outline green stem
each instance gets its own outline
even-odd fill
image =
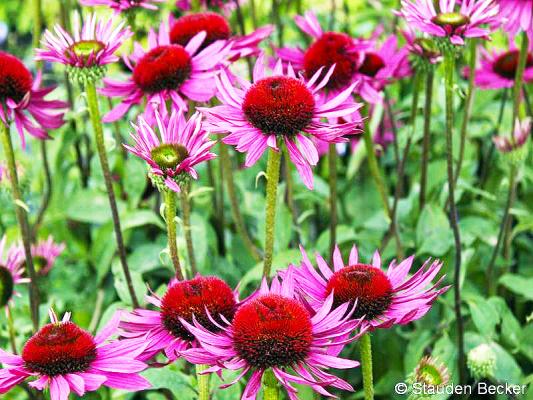
[[[277,196],[277,189],[279,181],[280,172],[281,152],[270,148],[268,156],[267,173],[266,201],[265,220],[265,238],[263,274],[264,277],[268,278],[270,277],[273,255],[274,238],[275,228],[275,220]]]
[[[272,19],[277,31],[278,46],[281,47],[283,46],[283,27],[281,22],[280,11],[280,1],[282,0],[272,0]]]
[[[261,260],[261,255],[248,234],[240,209],[241,209],[238,198],[234,181],[233,170],[228,150],[228,146],[222,143],[221,142],[220,151],[220,156],[221,166],[223,170],[224,179],[226,183],[230,202],[232,216],[238,235],[242,240],[245,246],[255,261],[258,262]]]
[[[48,159],[47,148],[46,141],[42,140],[40,143],[40,147],[41,155],[45,176],[44,195],[33,227],[32,228],[32,236],[33,240],[36,240],[38,231],[41,224],[44,218],[44,215],[49,206],[52,193],[52,176]]]
[[[27,270],[30,278],[29,289],[29,296],[32,322],[34,330],[37,330],[39,326],[39,296],[37,282],[37,277],[31,252],[31,233],[27,215],[23,203],[22,195],[20,190],[13,147],[10,134],[8,127],[4,123],[0,121],[0,134],[5,156],[7,160],[8,176],[10,181],[12,192],[12,196],[16,215],[22,238],[25,256]]]
[[[198,386],[198,400],[210,400],[210,383],[209,385],[210,378],[210,374],[201,374],[210,367],[206,365],[196,365],[196,374]]]
[[[513,90],[513,118],[511,126],[511,132],[510,136],[514,142],[514,136],[513,131],[515,122],[519,115],[520,99],[523,80],[524,73],[527,61],[528,50],[529,46],[529,40],[526,32],[523,32],[522,39],[518,61],[518,63]]]
[[[33,29],[33,38],[32,44],[33,48],[38,48],[42,31],[42,13],[41,0],[33,0],[33,23],[32,21]],[[41,61],[36,61],[36,68],[39,69],[41,65]]]
[[[329,198],[330,208],[330,249],[329,255],[332,256],[336,243],[336,232],[338,220],[337,209],[337,150],[335,144],[329,144],[329,155],[328,159],[329,167],[329,184],[330,194]]]
[[[271,370],[266,370],[263,376],[263,380],[262,384],[263,388],[263,400],[279,400],[279,387],[278,382]]]
[[[427,72],[426,79],[424,114],[423,141],[422,148],[421,183],[420,184],[419,205],[421,211],[424,208],[426,200],[427,175],[429,160],[430,137],[431,133],[431,116],[433,92],[434,72],[432,68],[431,70]]]
[[[9,339],[13,354],[17,354],[16,337],[13,318],[12,311],[8,304],[7,306],[6,304],[6,310],[8,329]]]
[[[194,251],[191,228],[191,204],[189,194],[189,184],[186,184],[181,187],[180,197],[183,217],[183,228],[186,242],[187,250],[189,261],[193,278],[198,272]]]
[[[453,233],[455,245],[454,289],[454,305],[457,329],[458,366],[459,378],[459,384],[466,384],[465,356],[464,351],[464,328],[461,310],[461,290],[460,286],[461,264],[461,244],[457,211],[455,202],[453,160],[453,137],[454,117],[453,92],[455,65],[455,54],[451,51],[447,51],[444,56],[446,105],[446,143],[447,165],[448,184],[450,215],[450,223]]]
[[[167,227],[168,246],[170,253],[170,257],[175,271],[176,277],[179,281],[183,280],[183,275],[179,259],[177,247],[176,220],[176,196],[175,192],[169,189],[165,189],[164,193],[165,209],[165,220]]]
[[[292,178],[290,158],[286,150],[283,155],[284,167],[285,178],[286,186],[286,197],[287,205],[291,213],[292,219],[294,224],[298,239],[298,243],[301,243],[300,237],[300,233],[298,221],[298,213],[294,197],[294,182]]]
[[[470,49],[469,69],[470,73],[469,76],[467,93],[464,106],[464,113],[461,128],[459,156],[456,164],[455,173],[454,186],[456,186],[461,171],[464,155],[468,125],[470,119],[473,103],[475,86],[474,85],[475,71],[477,59],[477,42],[475,38],[470,40]]]
[[[105,147],[103,128],[98,104],[98,100],[95,83],[93,82],[87,82],[85,87],[89,112],[92,126],[94,131],[96,147],[99,157],[111,211],[117,246],[119,256],[129,293],[134,307],[138,309],[139,305],[135,292],[129,268],[127,262],[126,254],[116,200],[112,182],[111,173]]]
[[[370,334],[366,333],[367,334],[362,335],[359,341],[360,346],[361,366],[363,379],[364,400],[373,400],[374,398],[373,378],[372,355],[371,341]]]

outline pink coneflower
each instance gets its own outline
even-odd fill
[[[425,64],[436,64],[442,60],[442,55],[434,41],[426,37],[418,37],[409,29],[408,29],[401,32],[407,42],[405,47],[411,57],[411,61],[416,68],[421,62]]]
[[[29,278],[23,278],[24,268],[24,254],[19,246],[13,245],[4,253],[7,239],[4,235],[0,241],[0,307],[7,305],[14,295],[18,295],[14,289],[15,285],[29,282]]]
[[[464,38],[480,37],[488,40],[490,32],[499,26],[501,18],[497,2],[490,0],[441,0],[436,10],[433,0],[401,0],[402,8],[399,13],[413,29],[417,29],[433,36],[449,38],[451,43],[455,45],[464,45]]]
[[[141,339],[147,345],[140,359],[148,360],[163,349],[167,358],[172,361],[178,358],[184,350],[199,346],[193,336],[180,321],[181,319],[192,323],[193,317],[211,332],[219,332],[220,328],[216,325],[222,323],[222,319],[232,321],[237,306],[238,296],[225,282],[216,277],[209,277],[198,276],[190,280],[182,281],[173,280],[162,298],[156,295],[148,296],[147,301],[159,309],[157,311],[137,309],[130,313],[123,315],[120,327],[123,331],[122,335],[126,340],[135,339]],[[216,323],[212,322],[207,312],[211,315]]]
[[[45,97],[54,90],[54,87],[40,88],[41,82],[41,73],[39,72],[34,80],[30,72],[19,59],[7,53],[0,51],[0,120],[7,125],[11,122],[15,124],[21,140],[22,146],[25,147],[25,131],[39,139],[45,139],[50,138],[46,130],[57,129],[64,123],[62,110],[66,108],[67,104],[56,100],[46,100]]]
[[[245,36],[240,36],[232,35],[232,31],[228,20],[223,16],[214,12],[204,12],[184,15],[175,20],[171,20],[170,39],[170,43],[186,46],[189,41],[200,32],[205,31],[206,37],[200,49],[201,50],[219,40],[231,42],[231,50],[228,54],[228,59],[233,61],[239,58],[259,54],[259,50],[258,45],[272,33],[274,28],[272,25],[266,25]]]
[[[409,72],[406,62],[406,51],[397,49],[397,39],[393,36],[389,37],[385,42],[382,47],[378,48],[375,36],[370,40],[364,40],[353,38],[344,33],[334,32],[324,32],[315,14],[311,11],[302,16],[296,16],[295,21],[299,28],[315,41],[305,50],[298,48],[282,48],[277,50],[278,56],[286,62],[290,62],[296,70],[303,71],[307,78],[311,78],[320,68],[328,68],[335,64],[335,69],[325,89],[334,91],[343,89],[354,82],[360,82],[356,88],[358,93],[367,101],[371,103],[377,103],[381,101],[381,94],[379,93],[387,83],[394,79],[405,76]]]
[[[495,0],[499,7],[500,11],[499,16],[504,22],[504,29],[512,35],[516,35],[520,31],[526,32],[531,39],[533,36],[533,0]]]
[[[119,315],[112,319],[97,336],[93,336],[70,321],[70,313],[66,313],[62,321],[58,320],[55,313],[50,311],[51,323],[44,326],[26,342],[21,355],[10,354],[0,349],[0,362],[5,366],[0,371],[0,393],[5,393],[28,378],[38,378],[29,382],[28,385],[38,390],[49,388],[51,400],[67,400],[71,391],[82,397],[86,392],[95,391],[103,385],[116,389],[134,391],[148,389],[151,385],[137,373],[148,367],[145,363],[135,359],[145,349],[141,342],[105,342],[116,330],[119,323]]]
[[[257,398],[263,376],[267,370],[271,370],[275,377],[286,390],[291,400],[298,400],[297,391],[293,383],[310,386],[315,391],[325,396],[335,397],[324,388],[328,386],[353,391],[352,387],[345,381],[325,371],[329,368],[355,368],[360,364],[356,361],[341,359],[338,355],[346,343],[355,339],[349,337],[351,332],[358,328],[361,321],[351,319],[350,305],[346,303],[332,311],[333,297],[332,295],[315,314],[311,314],[304,304],[298,301],[295,294],[292,276],[289,272],[281,284],[276,277],[270,286],[264,281],[258,293],[243,303],[236,312],[232,322],[226,321],[219,325],[220,331],[216,333],[212,332],[197,321],[192,325],[184,321],[185,325],[200,343],[202,349],[189,349],[182,354],[190,362],[212,366],[207,372],[217,372],[223,369],[240,370],[239,376],[234,381],[223,386],[228,387],[242,379],[247,373],[251,373],[248,383],[242,395],[243,400],[252,400]]]
[[[156,109],[155,116],[159,133],[158,135],[143,116],[139,116],[137,125],[132,124],[135,131],[131,136],[135,142],[135,146],[124,145],[130,152],[143,159],[150,165],[152,180],[157,184],[159,189],[165,186],[176,192],[180,191],[179,185],[190,177],[197,180],[198,176],[194,167],[200,163],[213,159],[217,156],[209,151],[216,142],[210,140],[208,132],[202,127],[202,116],[197,112],[187,121],[182,111],[173,110],[170,116],[161,116]]]
[[[481,53],[480,67],[475,72],[475,85],[483,89],[493,89],[510,88],[514,86],[518,64],[519,54],[519,50],[512,44],[509,50],[495,51],[489,51],[483,48],[480,49]],[[533,54],[528,53],[526,61],[526,67],[523,76],[523,81],[526,83],[533,81]]]
[[[89,15],[81,25],[79,15],[75,14],[72,36],[60,26],[56,25],[53,32],[47,30],[42,41],[45,49],[36,49],[36,59],[60,63],[66,65],[70,74],[77,78],[80,72],[85,75],[90,73],[94,79],[102,78],[105,71],[104,66],[119,60],[115,53],[125,40],[132,36],[132,33],[123,21],[114,26],[114,18],[109,18],[106,22],[97,19],[96,13]]]
[[[87,6],[108,6],[116,12],[120,12],[129,11],[138,8],[142,8],[152,10],[157,10],[157,5],[153,3],[162,3],[166,0],[80,0],[80,4]]]
[[[524,118],[521,123],[518,119],[515,121],[514,134],[512,140],[506,136],[497,136],[493,137],[493,141],[495,146],[499,151],[503,153],[508,153],[520,149],[527,141],[531,133],[531,120],[528,116],[528,118]]]
[[[263,64],[264,58],[261,54],[255,65],[252,84],[239,78],[241,88],[233,87],[231,78],[226,71],[222,71],[216,82],[218,90],[217,96],[223,105],[210,108],[202,108],[213,131],[230,132],[223,140],[226,144],[234,145],[239,152],[247,152],[245,166],[249,167],[256,163],[268,147],[279,151],[278,145],[282,142],[286,145],[290,159],[294,163],[306,186],[312,189],[313,179],[311,167],[318,163],[318,153],[315,144],[304,133],[314,138],[333,143],[347,141],[342,136],[356,132],[359,121],[347,123],[324,123],[321,118],[335,118],[353,114],[361,105],[355,104],[342,104],[353,93],[354,83],[325,103],[317,94],[327,83],[333,71],[333,66],[317,85],[322,70],[318,70],[309,81],[297,77],[290,65],[284,73],[281,60],[276,65],[271,76],[266,75]]]
[[[50,235],[47,240],[40,240],[37,244],[32,246],[31,250],[32,256],[36,269],[39,274],[44,275],[48,274],[52,268],[58,256],[62,253],[65,248],[65,244],[61,243],[59,244],[54,242],[53,237]]]
[[[122,98],[122,102],[104,117],[104,122],[111,122],[120,119],[134,104],[139,104],[146,98],[150,106],[146,107],[145,116],[149,122],[153,123],[153,109],[162,107],[169,99],[176,109],[188,110],[187,100],[202,102],[208,101],[216,94],[215,76],[220,65],[228,53],[231,47],[226,41],[217,41],[199,51],[208,34],[203,31],[194,36],[185,46],[177,44],[171,44],[166,24],[162,22],[158,35],[152,29],[148,36],[148,50],[144,50],[140,45],[136,43],[134,53],[124,60],[132,72],[131,76],[124,82],[104,78],[105,87],[101,91],[102,95]]]
[[[435,284],[430,286],[431,282],[441,269],[442,265],[441,261],[426,261],[423,267],[411,276],[407,277],[413,262],[413,257],[409,257],[398,265],[393,261],[386,272],[381,269],[381,259],[379,253],[375,253],[371,264],[359,264],[357,248],[353,246],[349,258],[348,265],[344,263],[339,249],[336,247],[333,254],[333,271],[318,253],[316,259],[319,271],[314,268],[302,246],[301,249],[303,260],[300,267],[290,267],[294,272],[296,286],[312,307],[316,310],[320,309],[333,293],[334,299],[334,307],[347,303],[353,304],[357,300],[357,305],[353,317],[364,319],[363,326],[371,328],[387,328],[395,324],[403,325],[418,319],[425,315],[429,310],[434,300],[450,287],[437,288],[444,278],[439,279]]]

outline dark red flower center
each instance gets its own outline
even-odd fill
[[[96,345],[91,334],[83,330],[71,322],[60,322],[48,324],[43,327],[32,337],[28,341],[24,347],[22,353],[22,357],[26,367],[29,371],[49,376],[63,375],[71,373],[87,371],[92,363],[96,358]]]
[[[174,168],[177,166],[187,158],[189,153],[186,147],[179,144],[166,143],[151,149],[151,156],[155,163],[163,170],[170,168]]]
[[[460,13],[454,12],[448,12],[444,13],[440,13],[432,18],[432,22],[440,26],[445,27],[447,26],[455,29],[461,27],[470,23],[470,18],[467,16]]]
[[[219,14],[210,12],[185,15],[177,19],[172,27],[170,34],[170,39],[171,43],[178,44],[184,46],[196,35],[202,31],[206,31],[206,38],[202,44],[200,50],[208,46],[218,40],[226,40],[230,38],[231,34],[231,29],[227,20]]]
[[[264,295],[241,306],[236,313],[233,323],[233,335],[236,352],[253,367],[260,369],[289,366],[302,361],[308,356],[312,342],[312,325],[309,313],[302,305],[295,300],[286,298],[279,295]]]
[[[246,93],[243,104],[243,111],[246,117],[251,124],[266,134],[287,135],[293,135],[304,129],[312,120],[315,107],[315,102],[312,92],[299,80],[294,78],[282,76],[263,78],[253,85]]]
[[[357,299],[357,305],[352,318],[360,318],[364,316],[366,320],[371,320],[381,315],[390,306],[392,299],[392,286],[389,279],[383,271],[370,265],[356,264],[344,268],[336,272],[329,280],[326,290],[326,294],[334,293],[334,306],[337,307],[342,304],[349,302],[352,306]]]
[[[173,90],[178,89],[180,85],[188,79],[191,73],[192,65],[190,56],[184,48],[180,45],[167,45],[156,47],[147,53],[136,65],[133,72],[133,79],[138,86],[146,93],[156,93],[165,90]]]
[[[220,329],[207,317],[206,308],[216,322],[223,324],[220,315],[224,316],[228,321],[232,321],[235,312],[236,304],[235,298],[231,289],[225,282],[218,278],[214,277],[205,277],[199,276],[193,279],[176,283],[169,288],[163,298],[161,309],[163,326],[176,337],[190,341],[194,339],[193,335],[181,324],[180,318],[192,324],[193,315],[199,323],[205,328],[213,332],[218,332]]]
[[[357,53],[351,50],[353,41],[347,34],[332,32],[325,33],[309,47],[304,56],[304,69],[308,80],[322,67],[326,70],[322,73],[322,77],[333,64],[336,65],[333,73],[328,82],[326,87],[332,89],[342,88],[351,82],[353,76],[356,70]]]
[[[519,52],[518,50],[511,50],[499,56],[495,61],[493,65],[493,71],[504,78],[511,79],[515,78],[518,66]],[[526,62],[526,68],[529,68],[533,66],[533,54],[528,54]]]
[[[19,59],[7,53],[0,51],[0,102],[4,103],[7,99],[11,99],[16,102],[20,102],[31,89],[33,81],[32,75],[29,71]]]
[[[13,293],[14,283],[12,274],[8,268],[0,264],[0,307],[5,306],[11,298]]]
[[[384,67],[385,67],[385,63],[381,56],[375,53],[370,52],[365,54],[365,58],[362,64],[359,68],[360,73],[370,77],[375,77],[378,72]]]

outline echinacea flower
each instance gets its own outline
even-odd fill
[[[87,6],[106,6],[112,9],[117,13],[121,12],[130,11],[134,9],[141,8],[152,10],[157,10],[157,5],[153,3],[161,3],[166,0],[80,0],[80,4]]]
[[[474,81],[477,86],[483,89],[493,89],[510,88],[514,86],[516,73],[518,66],[519,51],[513,44],[508,50],[496,51],[490,51],[484,48],[480,48],[481,56],[479,68],[475,70],[475,76]],[[533,81],[533,55],[528,53],[526,61],[526,66],[523,75],[523,82],[527,83]]]
[[[40,240],[36,245],[32,245],[31,252],[35,267],[37,272],[41,275],[45,275],[49,273],[53,266],[58,256],[62,253],[65,248],[64,242],[59,244],[54,242],[53,237],[50,235],[47,240]]]
[[[324,388],[330,386],[345,390],[354,391],[349,383],[325,371],[330,368],[346,369],[358,367],[359,362],[340,358],[338,355],[346,343],[356,339],[349,334],[360,326],[360,321],[349,318],[354,308],[347,303],[333,310],[333,296],[329,296],[326,302],[315,313],[311,313],[304,303],[299,302],[295,291],[292,276],[288,273],[281,284],[278,278],[274,278],[270,286],[264,280],[259,291],[251,298],[243,302],[237,310],[232,322],[226,321],[218,326],[221,331],[214,333],[197,321],[193,324],[183,323],[203,347],[185,350],[182,355],[191,363],[211,365],[207,372],[218,372],[222,369],[240,371],[239,375],[233,382],[223,385],[222,388],[228,387],[242,379],[246,374],[251,373],[248,383],[242,395],[242,400],[253,400],[257,398],[263,376],[267,371],[271,371],[280,384],[286,389],[289,399],[298,400],[297,391],[293,384],[307,385],[321,395],[335,397]]]
[[[156,109],[155,118],[157,127],[152,128],[143,116],[139,116],[137,125],[132,124],[135,131],[131,136],[135,142],[134,146],[124,145],[127,150],[146,161],[150,166],[152,180],[160,190],[166,187],[176,192],[180,192],[180,184],[186,181],[191,177],[196,180],[198,176],[194,166],[212,159],[216,157],[210,150],[216,142],[210,140],[208,132],[202,127],[202,115],[196,112],[190,119],[186,120],[183,112],[174,110],[170,116],[160,115]]]
[[[333,71],[334,65],[329,69],[327,74],[319,81],[322,69],[318,70],[308,82],[302,77],[298,78],[290,65],[285,72],[280,59],[277,63],[271,76],[266,75],[263,63],[265,56],[261,55],[255,64],[252,83],[239,79],[240,87],[234,87],[227,71],[223,70],[216,79],[217,96],[223,105],[199,109],[206,115],[210,130],[214,132],[229,132],[222,142],[236,146],[237,151],[246,153],[245,167],[253,166],[269,147],[276,151],[280,151],[278,144],[284,144],[287,148],[290,159],[295,165],[306,186],[313,189],[313,177],[311,167],[318,163],[319,157],[315,143],[306,135],[330,143],[346,142],[344,135],[357,132],[360,121],[342,123],[322,122],[322,118],[337,118],[353,114],[361,105],[354,103],[345,104],[345,100],[350,96],[354,89],[355,83],[325,102],[318,93],[327,83]]]
[[[419,68],[426,69],[432,65],[436,64],[442,60],[442,54],[435,42],[430,38],[422,36],[418,37],[409,29],[401,31],[406,41],[405,48],[410,56],[410,61],[416,71]]]
[[[302,16],[296,16],[295,21],[299,28],[314,40],[307,49],[293,48],[282,48],[277,50],[278,56],[286,62],[290,62],[294,69],[303,72],[309,80],[320,68],[328,68],[335,64],[335,69],[324,90],[336,92],[355,82],[360,82],[356,87],[357,92],[365,100],[371,103],[377,103],[381,101],[381,94],[379,93],[387,83],[394,79],[400,78],[409,74],[405,50],[398,50],[396,36],[390,36],[380,48],[377,44],[377,37],[382,31],[378,29],[372,40],[365,40],[353,38],[344,33],[336,32],[324,32],[315,14],[311,11]]]
[[[503,21],[503,28],[512,35],[516,35],[520,31],[526,32],[530,38],[533,38],[533,0],[495,0],[499,7],[500,11],[499,16]]]
[[[431,0],[401,0],[402,8],[398,14],[404,18],[411,28],[438,37],[448,38],[453,45],[464,45],[464,38],[478,38],[489,39],[490,32],[499,26],[501,19],[499,12],[498,2],[491,0],[442,0],[436,4]]]
[[[123,314],[120,326],[124,340],[141,339],[147,346],[138,359],[147,360],[163,350],[167,358],[172,361],[178,358],[184,350],[199,346],[194,337],[180,321],[180,318],[192,324],[193,317],[211,332],[218,333],[220,329],[208,316],[208,312],[217,323],[222,323],[222,317],[228,321],[232,320],[237,306],[238,296],[225,282],[216,277],[198,275],[190,280],[181,281],[173,280],[169,285],[166,292],[162,298],[154,294],[147,297],[147,301],[155,306],[158,310],[137,309],[130,313]]]
[[[162,23],[158,35],[152,29],[148,36],[148,47],[146,51],[136,42],[133,54],[124,60],[132,73],[125,82],[108,79],[104,79],[105,87],[101,90],[101,94],[112,97],[119,97],[123,100],[103,118],[104,122],[112,122],[121,118],[133,105],[140,104],[146,97],[148,104],[145,111],[145,116],[150,123],[154,121],[153,110],[166,104],[168,99],[176,109],[188,110],[187,101],[207,102],[215,95],[216,89],[214,80],[221,63],[225,58],[232,46],[225,41],[217,41],[200,50],[207,37],[207,32],[203,31],[194,36],[185,46],[171,43],[166,23]]]
[[[13,55],[0,51],[0,119],[3,124],[8,125],[13,122],[21,139],[22,147],[25,147],[24,131],[41,140],[49,138],[47,130],[57,129],[63,125],[63,111],[67,105],[64,101],[53,100],[46,100],[45,97],[53,91],[55,87],[41,88],[41,73],[39,72],[34,80],[30,72],[20,60]]]
[[[357,248],[353,246],[349,256],[348,265],[344,263],[339,248],[335,248],[333,255],[333,270],[329,267],[326,261],[319,254],[315,255],[319,271],[314,268],[302,246],[301,249],[302,255],[302,263],[300,267],[290,266],[294,271],[296,286],[315,310],[319,310],[333,293],[334,298],[333,307],[339,306],[348,302],[352,304],[357,300],[357,306],[352,317],[363,318],[363,326],[371,328],[388,328],[395,324],[404,325],[420,318],[428,312],[434,300],[450,287],[437,288],[443,280],[444,276],[438,280],[435,284],[431,285],[432,280],[439,272],[442,266],[441,262],[427,260],[421,268],[408,278],[408,274],[412,266],[414,257],[410,257],[398,264],[393,260],[386,272],[381,269],[381,258],[378,252],[373,255],[372,264],[359,263]]]
[[[424,385],[424,387],[435,392],[448,384],[450,380],[450,375],[448,370],[444,364],[435,358],[430,356],[424,356],[418,363],[413,372],[407,377],[406,382],[413,387],[417,387],[413,385]],[[407,400],[427,400],[427,394],[417,395],[414,389]]]
[[[44,49],[36,49],[36,60],[50,61],[66,65],[70,76],[75,79],[91,79],[96,80],[101,78],[104,74],[106,65],[119,60],[115,53],[124,42],[133,34],[123,21],[115,25],[114,18],[110,18],[106,21],[98,20],[96,14],[89,15],[81,25],[79,14],[75,14],[72,35],[67,32],[60,26],[56,25],[53,32],[46,30],[42,42]]]
[[[493,141],[495,146],[500,152],[505,153],[509,153],[522,148],[527,141],[531,133],[531,118],[527,117],[520,122],[518,119],[515,122],[513,139],[503,135],[493,137]]]
[[[50,313],[51,323],[44,326],[27,341],[23,348],[21,355],[14,355],[0,349],[0,361],[4,367],[0,371],[0,393],[5,393],[29,378],[37,378],[28,382],[29,386],[41,391],[49,387],[50,400],[67,400],[71,391],[81,397],[87,392],[95,391],[103,385],[112,388],[133,391],[148,389],[151,384],[138,374],[148,366],[135,358],[145,349],[142,343],[117,341],[107,342],[108,338],[116,332],[120,316],[116,316],[94,337],[89,333],[70,321],[70,313],[66,313],[61,322],[51,310]]]
[[[258,29],[251,33],[243,36],[233,35],[230,24],[224,16],[214,12],[204,12],[200,13],[194,13],[185,15],[170,21],[170,43],[185,46],[195,36],[202,31],[206,31],[206,37],[199,50],[201,50],[219,40],[231,42],[231,49],[227,56],[229,60],[234,61],[239,58],[259,54],[258,44],[272,34],[274,27],[271,25],[267,25]]]
[[[4,235],[0,241],[0,307],[6,306],[16,293],[14,289],[15,285],[29,282],[29,278],[23,278],[24,268],[24,254],[18,245],[13,245],[4,253],[6,249],[6,243],[7,239]]]

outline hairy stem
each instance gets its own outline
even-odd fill
[[[329,144],[329,154],[328,158],[329,168],[329,185],[330,193],[329,197],[330,213],[330,249],[329,255],[332,256],[336,243],[336,232],[338,220],[337,209],[337,150],[335,144]]]
[[[262,384],[263,388],[263,400],[279,400],[279,386],[276,378],[271,370],[266,370],[263,376],[263,380]]]
[[[461,264],[461,245],[457,211],[455,202],[453,160],[453,128],[454,124],[453,93],[455,62],[455,55],[452,51],[448,51],[445,55],[444,63],[445,73],[446,113],[446,142],[447,164],[448,186],[449,196],[450,224],[453,232],[455,247],[454,288],[454,303],[457,331],[458,362],[459,380],[460,385],[466,383],[465,359],[464,348],[464,328],[461,310],[461,290],[460,286]]]
[[[189,261],[193,278],[198,272],[195,256],[191,228],[191,203],[189,195],[189,184],[185,184],[181,189],[180,195],[181,205],[183,217],[183,228],[186,242],[187,250]]]
[[[9,339],[13,355],[14,354],[18,354],[18,352],[16,342],[16,335],[13,318],[12,311],[9,305],[10,304],[6,305],[5,309],[7,320]]]
[[[52,177],[49,163],[48,158],[46,141],[42,140],[40,143],[40,148],[42,161],[43,165],[43,169],[45,173],[45,178],[44,193],[43,197],[32,231],[32,236],[33,240],[36,240],[38,231],[41,224],[44,218],[45,213],[49,206],[52,193]]]
[[[269,149],[267,169],[266,205],[265,216],[265,238],[263,274],[264,277],[268,278],[270,277],[273,255],[274,238],[275,228],[275,220],[277,196],[277,189],[279,181],[280,171],[281,151],[276,151],[273,149]]]
[[[374,398],[373,378],[372,355],[371,341],[370,334],[366,333],[361,336],[359,340],[360,349],[361,365],[363,380],[364,400],[373,400]]]
[[[126,250],[123,239],[119,215],[114,191],[109,163],[105,149],[103,128],[98,103],[98,99],[96,89],[94,82],[88,82],[85,87],[91,123],[94,131],[96,145],[102,170],[111,211],[118,252],[125,279],[132,303],[135,308],[139,308],[139,303],[136,296],[129,268],[127,263]]]
[[[14,152],[10,134],[8,127],[4,123],[0,121],[0,137],[7,162],[8,175],[11,187],[13,201],[23,243],[26,267],[30,278],[29,289],[29,296],[32,322],[35,332],[39,326],[39,296],[37,282],[37,277],[31,252],[31,245],[32,239],[28,219],[24,205],[19,185]]]
[[[198,388],[198,400],[210,400],[210,383],[209,385],[210,378],[210,374],[201,374],[210,367],[206,365],[202,365],[198,364],[200,365],[196,365],[196,373]]]
[[[165,189],[164,193],[165,209],[165,220],[167,227],[167,235],[170,257],[174,268],[176,277],[179,281],[183,280],[183,273],[181,267],[177,248],[176,217],[176,196],[175,192],[169,189]]]
[[[287,205],[291,213],[293,224],[294,224],[298,239],[298,242],[300,242],[300,236],[299,238],[300,231],[298,225],[298,212],[295,201],[294,196],[294,183],[292,177],[291,168],[291,164],[288,152],[285,151],[283,156],[284,166],[284,170],[286,186],[286,197]]]
[[[419,205],[421,211],[424,208],[426,200],[427,175],[429,160],[430,139],[431,131],[431,115],[433,91],[434,72],[432,68],[431,70],[427,72],[426,79],[424,114],[424,121],[423,134],[421,176],[419,200]]]

